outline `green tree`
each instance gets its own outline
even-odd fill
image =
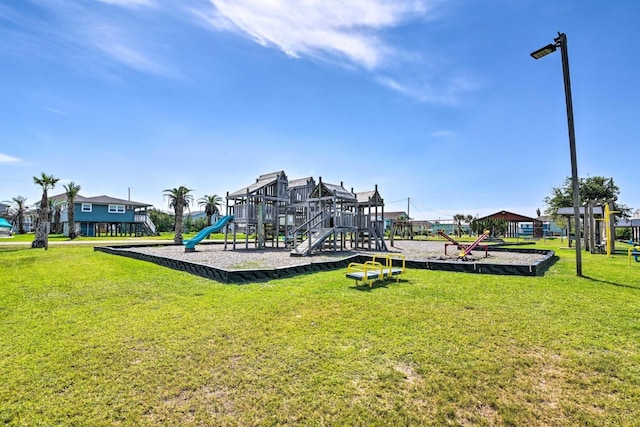
[[[613,178],[608,178],[600,176],[593,176],[595,177],[579,178],[579,202],[581,206],[590,201],[601,203],[609,202],[613,203],[614,210],[620,212],[618,216],[628,218],[632,210],[624,205],[618,203],[618,198],[620,193],[620,189],[614,182]],[[544,202],[547,206],[545,213],[551,215],[554,220],[558,217],[557,212],[559,208],[568,207],[573,207],[573,189],[571,177],[567,177],[561,187],[553,187],[551,196],[545,197]]]
[[[24,229],[24,224],[26,209],[26,204],[27,198],[21,196],[17,196],[12,198],[12,200],[4,202],[9,204],[10,206],[9,212],[11,221],[14,226],[17,225],[19,234],[25,234],[26,232]]]
[[[184,230],[186,233],[190,233],[193,231],[194,227],[194,222],[193,217],[189,214],[183,217],[183,224]]]
[[[483,230],[489,230],[492,237],[499,237],[505,234],[508,228],[508,222],[502,219],[490,218],[486,219],[481,221],[475,220],[475,219],[471,221],[470,227],[473,232],[479,235],[485,231]]]
[[[219,214],[219,208],[222,204],[223,200],[221,197],[216,194],[212,195],[205,195],[198,200],[199,206],[203,206],[205,209],[205,213],[207,217],[207,226],[211,226],[212,218],[213,214]]]
[[[189,206],[193,199],[193,196],[189,193],[194,190],[181,186],[176,188],[164,190],[164,195],[168,197],[169,207],[174,209],[175,215],[174,231],[175,231],[174,243],[179,244],[183,244],[184,214],[184,208]]]
[[[199,217],[193,221],[193,231],[198,232],[208,226],[207,223],[206,219],[202,217]],[[208,239],[210,236],[209,234]]]
[[[47,244],[48,232],[47,227],[49,216],[49,209],[48,190],[54,188],[59,179],[54,177],[53,175],[48,175],[41,171],[41,176],[33,176],[34,183],[42,188],[42,197],[40,202],[38,214],[35,226],[35,237],[32,243],[32,248],[46,248]]]
[[[157,232],[168,232],[173,230],[173,225],[175,221],[174,216],[155,208],[149,210],[148,214],[152,222],[155,224]]]
[[[409,228],[410,226],[408,217],[404,212],[396,217],[394,221],[393,228],[395,230],[394,235],[399,235],[403,238],[406,238],[409,233]]]
[[[72,240],[77,237],[75,222],[75,214],[74,207],[75,199],[79,193],[81,189],[80,185],[76,185],[72,180],[68,185],[64,185],[65,191],[67,198],[68,223],[69,229],[69,238]]]

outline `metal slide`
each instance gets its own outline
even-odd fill
[[[196,244],[200,243],[204,239],[212,233],[216,232],[223,228],[227,223],[233,220],[233,215],[228,215],[222,217],[214,224],[208,227],[206,227],[198,233],[192,238],[183,242],[186,249],[194,249]]]

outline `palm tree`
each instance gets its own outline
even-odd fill
[[[81,189],[80,185],[76,185],[72,180],[68,185],[64,185],[65,191],[67,198],[68,223],[69,229],[69,238],[73,240],[77,237],[76,229],[75,224],[75,218],[74,205],[75,199]]]
[[[463,214],[455,214],[453,217],[454,222],[456,226],[456,233],[458,238],[461,237],[462,232],[462,228],[461,224],[465,217],[465,215]]]
[[[472,223],[470,222],[474,219],[472,215],[457,214],[453,216],[453,217],[457,230],[457,237],[461,237],[463,233],[462,224],[463,222],[467,224]]]
[[[399,232],[401,237],[406,237],[407,230],[408,226],[408,217],[406,214],[402,213],[402,214],[398,215],[395,220],[395,229]]]
[[[168,197],[169,207],[174,209],[175,215],[175,224],[174,228],[175,232],[174,243],[178,244],[182,244],[183,240],[183,220],[184,208],[189,206],[193,199],[193,195],[189,194],[193,190],[183,186],[176,188],[164,190],[164,195]]]
[[[25,234],[26,232],[24,229],[24,223],[26,208],[26,204],[27,198],[22,196],[13,197],[11,201],[5,202],[10,204],[11,208],[10,212],[13,225],[18,225],[18,234]]]
[[[35,176],[33,178],[35,184],[41,186],[43,191],[35,226],[35,237],[32,243],[32,248],[46,248],[47,244],[48,236],[47,224],[48,224],[49,213],[48,190],[54,188],[59,179],[54,177],[53,175],[47,175],[43,172],[41,172],[41,177]]]
[[[205,213],[207,217],[207,226],[211,226],[212,218],[213,214],[219,214],[219,208],[222,204],[223,200],[221,197],[216,194],[211,195],[205,195],[200,199],[198,200],[199,206],[205,206]]]

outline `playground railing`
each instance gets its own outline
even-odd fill
[[[356,214],[352,212],[347,212],[336,211],[334,214],[334,219],[336,227],[355,227]]]

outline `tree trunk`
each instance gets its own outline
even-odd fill
[[[73,208],[73,202],[69,205],[71,205],[68,209],[68,218],[69,234],[69,238],[72,240],[76,238],[77,236],[75,225],[75,214]]]
[[[55,234],[61,234],[62,232],[62,225],[60,221],[61,212],[59,206],[55,208],[54,214],[54,218],[53,222],[52,231]]]
[[[26,233],[24,229],[24,217],[22,213],[21,212],[18,216],[18,233],[20,234],[24,234]]]
[[[184,229],[183,220],[183,207],[182,203],[178,202],[175,207],[175,232],[174,243],[179,244],[183,244],[183,227]]]

